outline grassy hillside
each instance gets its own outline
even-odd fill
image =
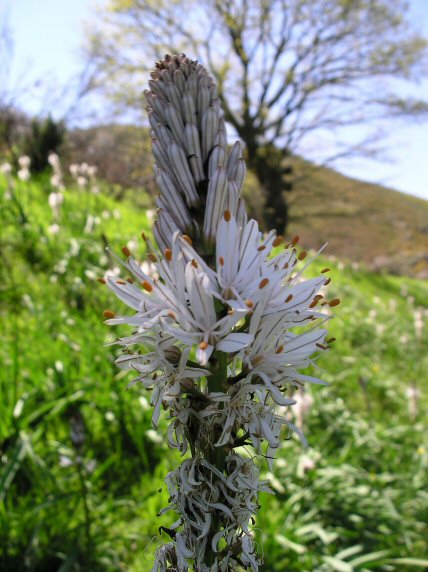
[[[331,169],[325,168],[318,169],[304,161],[295,161],[296,189],[290,197],[292,222],[289,230],[305,237],[306,243],[316,249],[328,240],[330,252],[341,258],[364,263],[370,268],[396,273],[428,278],[428,201],[416,198],[379,185],[371,184],[344,176]]]
[[[95,278],[116,264],[104,252],[107,243],[117,252],[127,243],[136,255],[144,255],[140,232],[149,228],[148,214],[130,199],[119,203],[104,195],[67,187],[59,216],[55,218],[47,202],[51,188],[47,178],[29,183],[15,181],[13,190],[0,177],[0,208],[2,215],[0,238],[1,399],[0,404],[0,572],[35,571],[148,572],[156,545],[161,541],[157,528],[175,517],[155,517],[168,498],[162,479],[179,459],[166,447],[164,420],[158,434],[151,429],[149,394],[138,387],[125,391],[127,380],[114,364],[115,349],[103,346],[118,334],[103,323],[102,310],[119,308],[119,303]],[[297,440],[285,435],[274,474],[267,474],[277,495],[263,497],[255,528],[258,543],[265,556],[264,572],[394,571],[421,570],[428,568],[428,463],[426,409],[428,401],[427,357],[428,284],[414,279],[372,274],[326,258],[316,261],[308,275],[327,265],[332,268],[332,294],[344,299],[329,329],[338,342],[319,362],[330,387],[315,387],[311,392],[313,402],[303,421],[310,447],[305,451]],[[332,223],[321,239],[335,239]],[[412,389],[420,394],[414,401],[408,396]]]

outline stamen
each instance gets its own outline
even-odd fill
[[[151,292],[153,291],[153,287],[149,282],[145,280],[141,284],[144,289],[145,290],[150,293]]]
[[[206,350],[208,347],[208,343],[204,341],[199,344],[199,348],[202,350]]]
[[[171,249],[167,248],[164,253],[165,257],[165,258],[169,263],[172,259],[172,253]]]
[[[251,299],[247,299],[246,301],[245,299],[245,303],[248,308],[252,308],[254,307],[254,303]]]
[[[276,247],[283,243],[284,239],[284,237],[280,235],[278,235],[274,240],[272,244],[273,247]]]
[[[103,313],[104,317],[111,319],[115,317],[116,315],[113,311],[109,310],[105,310]]]
[[[321,273],[326,273],[330,271],[330,268],[324,268],[322,271],[321,269]]]
[[[183,233],[182,238],[183,240],[191,246],[193,245],[193,241],[192,240],[188,235],[184,234]]]
[[[266,246],[264,245],[262,245],[256,249],[260,252],[266,249]]]
[[[279,345],[275,351],[276,355],[277,354],[281,353],[284,349],[284,347],[285,346],[281,345],[280,346]]]
[[[132,278],[128,277],[126,280],[129,284],[133,284],[133,282],[134,282]]]
[[[122,248],[122,252],[126,257],[130,257],[131,256],[131,252],[127,246],[123,246]]]
[[[309,308],[313,308],[317,305],[319,300],[318,299],[314,299],[311,303],[310,305],[309,303]]]
[[[147,238],[144,232],[142,232],[141,235],[142,239],[146,242],[147,242]]]
[[[152,263],[156,263],[157,262],[157,258],[153,253],[149,253],[148,252],[147,257]]]
[[[301,261],[305,259],[307,255],[307,252],[306,251],[302,251],[302,253],[301,251],[298,257],[298,260]]]
[[[289,263],[288,262],[284,264],[283,269],[288,269],[289,267]]]
[[[199,266],[196,260],[194,259],[192,259],[191,264],[194,268],[198,268]]]
[[[331,278],[328,278],[324,283],[324,285],[328,285],[331,281]]]
[[[263,289],[269,282],[269,279],[268,278],[264,278],[264,280],[263,278],[259,284],[259,289]]]
[[[328,303],[330,307],[333,307],[339,305],[341,303],[340,299],[336,298],[332,300]]]
[[[106,284],[106,280],[103,278],[97,278],[97,281],[102,284]]]
[[[326,340],[328,344],[329,343],[332,343],[336,341],[336,338],[332,337],[333,338],[330,338]]]
[[[127,284],[126,283],[126,281],[122,280],[118,280],[117,279],[116,284],[123,285]]]
[[[258,365],[264,360],[264,357],[262,356],[256,356],[255,358],[251,360],[254,367]]]
[[[285,303],[286,303],[290,302],[293,298],[293,294],[289,294],[287,298],[285,299]]]
[[[171,310],[169,310],[167,314],[167,316],[175,320],[176,320],[176,316],[175,313]]]
[[[300,238],[297,234],[292,240],[290,244],[294,247],[298,242],[299,242]]]
[[[227,223],[228,222],[231,220],[231,216],[232,216],[230,211],[229,210],[225,210],[224,213],[224,219]]]
[[[315,345],[321,349],[326,350],[328,349],[328,347],[323,345],[319,343],[315,343],[317,344]]]
[[[223,256],[220,256],[219,258],[219,262],[220,266],[224,266],[225,262]]]

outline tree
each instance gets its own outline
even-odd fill
[[[161,57],[165,51],[184,51],[208,66],[218,85],[218,94],[226,119],[245,144],[248,164],[255,173],[265,191],[265,223],[281,232],[289,219],[284,192],[292,189],[288,158],[301,153],[302,145],[311,135],[341,130],[390,116],[416,116],[427,112],[427,102],[401,98],[396,80],[415,80],[423,73],[427,42],[411,30],[407,17],[408,8],[406,0],[205,0],[199,3],[192,0],[110,0],[107,10],[99,15],[96,28],[92,32],[90,52],[98,72],[98,85],[128,110],[142,108],[141,92],[146,62],[153,57]],[[342,154],[363,146],[361,141],[338,150]],[[326,149],[326,157],[339,152],[330,145]]]
[[[63,142],[65,134],[65,127],[63,123],[54,121],[49,115],[45,120],[33,119],[31,123],[31,128],[23,143],[23,152],[30,157],[31,163],[31,168],[32,172],[37,173],[43,172],[48,166],[48,157],[50,153],[57,152]]]

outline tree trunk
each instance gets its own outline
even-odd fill
[[[284,163],[285,153],[272,145],[266,146],[255,146],[252,148],[248,147],[248,163],[249,167],[255,174],[263,189],[265,197],[265,204],[262,219],[264,229],[275,229],[280,235],[283,234],[287,226],[289,218],[287,199],[285,193],[292,191],[292,183],[285,179],[285,175],[291,173],[291,167],[284,167]]]

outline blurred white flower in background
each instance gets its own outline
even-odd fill
[[[25,155],[18,158],[18,163],[20,168],[17,173],[18,178],[23,181],[28,181],[30,178],[30,167],[31,161],[30,157],[29,157]]]
[[[60,231],[60,227],[56,222],[48,227],[48,231],[49,233],[54,235],[59,233]]]
[[[12,167],[10,163],[6,162],[5,162],[0,165],[0,172],[5,175],[7,175],[11,173],[12,171]]]
[[[421,395],[421,394],[415,383],[413,383],[406,388],[406,395],[408,402],[409,413],[412,420],[416,418],[418,414],[418,405]]]
[[[53,174],[51,178],[50,177],[50,182],[52,186],[60,191],[64,191],[65,187],[63,183],[63,174],[60,160],[58,155],[54,153],[50,153],[48,157],[48,161],[51,166],[53,170]]]
[[[293,395],[293,398],[296,402],[292,409],[295,416],[295,422],[298,427],[303,431],[304,425],[304,421],[306,417],[307,417],[314,402],[313,398],[310,393],[302,388],[297,390]]]
[[[418,308],[414,311],[413,315],[414,319],[414,325],[415,331],[417,338],[422,338],[423,331],[424,325],[424,318],[425,312],[423,308]]]
[[[78,176],[76,179],[77,184],[80,188],[84,188],[87,184],[88,180],[83,176]]]
[[[60,192],[53,192],[49,194],[48,201],[50,207],[55,218],[58,218],[60,213],[60,208],[64,200],[64,195]]]

